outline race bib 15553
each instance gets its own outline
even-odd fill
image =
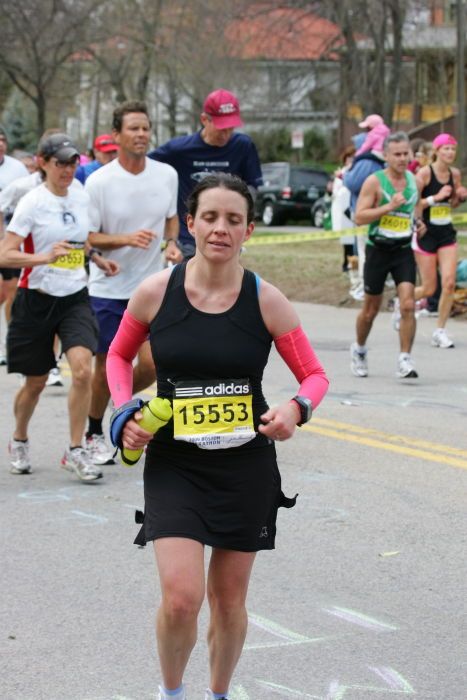
[[[221,379],[205,381],[188,380],[176,382],[173,403],[174,439],[193,443],[203,449],[218,449],[238,446],[252,440],[256,434],[254,430],[251,387],[248,379]]]

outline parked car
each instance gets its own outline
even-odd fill
[[[311,220],[314,226],[318,228],[325,228],[330,227],[326,225],[329,219],[330,224],[330,214],[332,199],[332,188],[333,182],[331,177],[327,184],[325,193],[314,202],[311,207]]]
[[[318,228],[323,228],[325,220],[327,215],[330,210],[331,204],[331,197],[327,192],[323,196],[318,198],[313,204],[311,208],[311,220],[313,225]]]
[[[318,168],[296,165],[286,162],[262,163],[263,180],[264,184],[258,188],[255,206],[256,210],[256,216],[267,226],[284,224],[287,219],[311,219],[311,208],[314,202],[324,195],[330,176],[324,171]]]

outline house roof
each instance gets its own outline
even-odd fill
[[[339,45],[342,41],[339,27],[328,20],[302,9],[292,8],[279,8],[271,10],[261,5],[255,5],[247,10],[243,18],[234,21],[227,26],[226,35],[232,57],[240,59],[270,60],[316,60],[324,58],[337,60],[337,56],[329,53],[330,48]]]

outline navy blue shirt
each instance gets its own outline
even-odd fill
[[[218,172],[227,172],[241,177],[249,186],[256,188],[262,184],[262,174],[258,155],[255,145],[247,135],[234,132],[227,145],[220,147],[208,145],[200,136],[200,132],[186,136],[176,137],[147,154],[151,158],[169,164],[177,171],[179,178],[178,203],[177,205],[180,222],[180,241],[193,243],[193,238],[186,228],[186,200],[197,182],[210,174]]]

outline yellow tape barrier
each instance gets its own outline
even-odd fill
[[[354,236],[365,235],[367,231],[367,226],[347,228],[337,231],[328,231],[322,230],[299,233],[281,234],[262,234],[254,235],[250,240],[246,242],[246,246],[264,245],[287,244],[298,243],[312,241],[334,240],[346,235],[352,235]],[[458,224],[467,223],[467,214],[453,214],[453,223]]]

